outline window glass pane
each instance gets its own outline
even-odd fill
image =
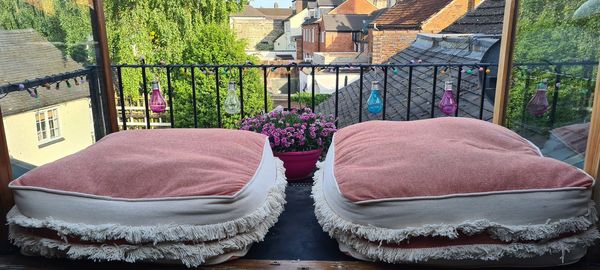
[[[26,168],[39,166],[66,156],[85,148],[94,142],[94,125],[90,107],[90,85],[84,76],[68,77],[69,84],[65,80],[70,73],[92,68],[96,65],[96,43],[93,38],[91,19],[91,1],[83,0],[0,0],[0,55],[3,61],[0,67],[0,88],[10,84],[25,84],[29,91],[12,92],[0,99],[9,153],[14,172],[24,172],[20,164],[32,165]],[[62,113],[61,124],[69,127],[68,132],[60,132],[58,122],[59,117],[58,113]],[[45,144],[50,140],[64,135],[65,140],[51,144]],[[32,84],[40,80],[49,80],[36,85]],[[29,96],[35,96],[34,87],[37,91],[37,98]]]
[[[40,112],[38,113],[39,119],[38,121],[43,122],[45,121],[46,116],[44,112]]]
[[[519,1],[519,12],[517,22],[511,86],[506,122],[507,126],[530,140],[539,147],[544,155],[565,161],[579,167],[583,166],[588,134],[593,91],[598,70],[600,25],[600,6],[593,4],[594,0],[550,1],[536,0]]]

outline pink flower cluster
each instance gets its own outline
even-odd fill
[[[269,113],[242,120],[241,129],[255,132],[263,134],[269,137],[270,143],[274,152],[284,152],[305,151],[317,149],[326,149],[331,142],[333,135],[337,130],[335,124],[335,120],[333,116],[327,116],[313,113],[309,108],[303,109],[293,109],[290,111],[285,111],[281,109],[277,109]]]

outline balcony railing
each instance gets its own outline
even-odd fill
[[[175,114],[174,101],[177,97],[173,77],[174,73],[187,69],[191,96],[193,127],[200,127],[199,120],[202,116],[198,108],[199,98],[198,93],[206,89],[197,89],[196,79],[199,73],[204,73],[204,80],[213,80],[216,99],[212,101],[217,117],[216,122],[209,127],[223,127],[222,95],[225,87],[221,75],[225,71],[235,75],[241,104],[239,119],[249,116],[244,104],[245,99],[244,72],[256,69],[262,76],[262,111],[271,111],[267,83],[269,72],[279,69],[287,70],[287,100],[286,109],[292,109],[291,73],[295,71],[305,70],[311,75],[310,100],[308,106],[313,110],[317,109],[315,76],[318,71],[325,71],[335,75],[335,90],[329,100],[334,104],[330,113],[339,119],[341,106],[346,106],[346,110],[357,113],[353,122],[376,119],[389,120],[387,111],[390,98],[389,87],[400,89],[406,97],[402,105],[405,110],[400,120],[414,120],[414,109],[429,111],[418,118],[436,117],[436,102],[441,96],[440,88],[443,84],[439,74],[445,69],[444,75],[454,81],[456,102],[460,105],[462,101],[465,81],[465,69],[469,69],[470,83],[477,86],[475,90],[470,89],[471,107],[476,106],[475,112],[466,116],[487,120],[483,111],[490,110],[489,105],[493,106],[493,93],[493,86],[488,87],[488,76],[494,76],[494,69],[498,65],[491,63],[425,63],[395,64],[318,65],[306,64],[278,64],[260,65],[250,64],[228,65],[200,64],[122,64],[113,66],[120,122],[124,130],[131,126],[151,128],[156,127],[177,127]],[[519,76],[516,72],[515,78],[525,81],[525,89],[531,86],[531,79],[537,70],[544,70],[546,81],[548,72],[554,75],[552,83],[557,87],[551,93],[550,123],[554,124],[557,118],[557,106],[560,95],[561,83],[567,78],[578,78],[591,81],[589,74],[599,64],[594,61],[580,62],[515,64],[515,71],[524,70]],[[85,76],[89,84],[92,109],[96,128],[101,129],[106,121],[107,113],[101,93],[102,89],[98,80],[96,67],[91,66],[81,70],[0,86],[0,94],[39,88],[55,82]],[[126,102],[126,95],[123,73],[127,70],[133,70],[139,73],[140,88],[143,104],[139,109],[143,110],[144,124],[130,122],[126,112],[132,109]],[[160,74],[168,104],[167,117],[157,125],[151,124],[149,81],[149,70],[153,74]],[[381,115],[364,117],[365,100],[368,96],[369,88],[364,75],[375,71],[382,80],[383,111]],[[340,71],[345,72],[356,72],[360,75],[356,83],[358,88],[358,102],[354,104],[340,104],[340,95],[346,94],[340,84]],[[417,94],[414,90],[416,79],[427,82],[428,90]],[[398,76],[407,83],[399,85],[389,85],[388,76]],[[415,98],[424,101],[415,106]],[[589,99],[592,92],[588,92],[585,98]],[[459,117],[459,109],[453,115]],[[524,107],[528,96],[524,96]],[[471,69],[477,76],[472,76]],[[570,73],[566,70],[576,71]]]
[[[331,97],[335,104],[334,109],[331,113],[338,119],[340,106],[339,102],[341,86],[340,72],[359,72],[358,84],[360,89],[359,94],[359,101],[369,96],[365,93],[368,87],[364,79],[367,72],[379,72],[383,74],[382,87],[383,105],[382,120],[386,120],[388,95],[388,77],[398,75],[400,71],[408,74],[408,84],[406,90],[408,97],[407,103],[406,120],[411,120],[411,97],[413,93],[413,73],[416,69],[423,70],[431,69],[431,92],[430,117],[434,117],[436,108],[435,100],[442,96],[438,88],[443,86],[439,81],[438,74],[441,69],[447,69],[456,70],[452,76],[456,86],[457,101],[460,105],[461,87],[463,73],[461,68],[466,67],[487,70],[498,65],[491,63],[416,63],[414,64],[377,64],[331,65],[296,64],[277,65],[273,64],[264,65],[246,64],[239,65],[183,64],[170,65],[152,64],[124,64],[112,66],[115,72],[120,115],[123,129],[127,129],[126,102],[127,98],[124,90],[123,75],[124,70],[137,70],[143,96],[146,128],[151,128],[151,114],[149,110],[149,80],[148,70],[152,70],[154,74],[162,74],[163,80],[166,80],[166,94],[169,107],[168,113],[171,127],[175,127],[175,121],[173,104],[174,90],[172,81],[174,73],[184,70],[189,74],[189,83],[192,89],[192,103],[194,127],[199,127],[198,120],[200,116],[198,110],[198,91],[196,82],[198,73],[202,73],[212,80],[215,86],[216,95],[215,108],[217,115],[216,127],[222,127],[222,102],[220,102],[223,90],[221,73],[231,71],[236,71],[236,80],[241,104],[240,119],[248,116],[244,106],[244,71],[255,69],[261,72],[263,81],[263,111],[270,111],[269,105],[267,83],[269,72],[279,69],[287,69],[287,102],[285,109],[292,109],[291,72],[308,69],[310,73],[310,102],[308,106],[314,111],[317,106],[315,96],[317,94],[315,89],[316,71],[323,71],[330,72],[335,75],[335,90]],[[483,119],[485,94],[488,72],[481,72],[480,80],[478,118]],[[361,112],[364,108],[364,102],[356,102],[356,111]],[[363,122],[363,113],[359,113],[357,122]],[[459,116],[457,110],[454,116]]]

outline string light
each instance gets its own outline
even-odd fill
[[[52,80],[52,78],[46,77],[46,82],[40,82],[30,87],[26,85],[32,84],[28,79],[24,83],[14,84],[12,85],[17,87],[17,91],[27,91],[30,97],[35,98],[39,98],[38,88],[42,87],[46,90],[52,90],[53,86],[55,90],[59,90],[61,85],[60,84],[64,82],[67,86],[69,88],[73,87],[73,83],[78,86],[82,83],[86,82],[88,79],[88,75],[82,75],[60,80]],[[4,91],[0,92],[0,99],[8,95],[12,91]]]
[[[28,90],[30,96],[33,98],[38,98],[38,93],[37,88],[32,88],[34,89],[27,89],[27,92]]]

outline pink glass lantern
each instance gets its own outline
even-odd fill
[[[527,105],[527,110],[533,115],[539,117],[543,115],[548,109],[549,105],[547,95],[547,84],[543,83],[539,83],[535,94],[532,98]]]
[[[457,110],[457,106],[456,101],[453,94],[452,83],[453,82],[447,81],[445,83],[445,88],[444,93],[438,106],[442,113],[449,116],[454,114]]]
[[[155,113],[161,113],[165,112],[166,108],[166,102],[160,91],[160,87],[158,81],[153,81],[152,84],[152,89],[150,105],[150,109]]]

